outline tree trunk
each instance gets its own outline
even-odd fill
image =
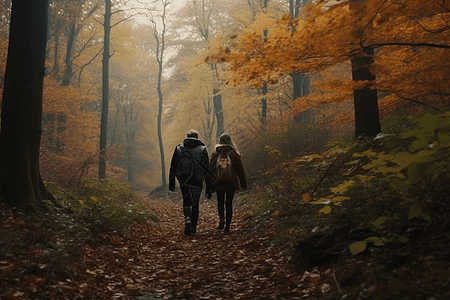
[[[262,130],[265,131],[267,126],[267,100],[266,96],[267,92],[267,82],[265,82],[262,87],[261,90],[263,97],[261,100],[261,116],[260,125]],[[268,0],[264,0],[263,3],[263,7],[266,8],[268,7]],[[263,35],[264,35],[264,39],[266,39],[268,35],[268,30],[264,30]]]
[[[213,89],[213,94],[216,96],[213,96],[213,103],[214,107],[215,115],[217,121],[216,136],[216,140],[218,141],[220,137],[224,132],[224,115],[222,105],[222,95],[220,94],[218,89]]]
[[[12,207],[27,210],[33,210],[36,204],[40,203],[44,196],[48,199],[54,199],[44,186],[39,169],[39,158],[42,127],[42,109],[43,79],[45,71],[45,60],[47,33],[48,0],[24,0],[20,1],[14,0],[12,4],[10,35],[4,86],[1,119],[0,152],[0,193],[2,201],[6,202]]]
[[[73,62],[72,60],[74,45],[77,33],[76,27],[75,23],[70,26],[70,30],[68,34],[67,41],[67,49],[65,59],[66,70],[65,71],[62,80],[62,86],[68,86],[70,83],[71,79],[73,75]]]
[[[267,122],[267,100],[266,96],[267,92],[267,83],[264,83],[261,89],[261,90],[263,97],[261,101],[261,118],[260,123],[261,129],[265,131],[266,130]]]
[[[354,100],[355,122],[355,137],[358,137],[362,135],[375,136],[381,132],[381,126],[379,116],[377,93],[377,89],[370,89],[370,85],[367,85],[363,88],[358,90],[354,90]],[[364,52],[353,57],[351,61],[352,69],[352,77],[354,81],[375,81],[375,76],[370,71],[369,67],[374,61],[374,49],[366,49]],[[361,0],[350,0],[349,5],[350,10],[354,10],[355,8],[353,4]],[[369,24],[365,26],[372,26],[371,22]],[[360,12],[356,11],[354,12],[357,14]]]
[[[54,78],[58,78],[59,74],[59,60],[60,40],[60,30],[58,26],[55,30],[54,37],[54,49],[53,66],[52,70],[53,76]]]
[[[381,128],[379,116],[377,93],[377,89],[371,89],[367,86],[362,89],[354,90],[354,100],[355,122],[355,137],[358,137],[362,135],[375,136],[381,132]],[[365,51],[366,56],[357,56],[352,59],[352,76],[354,81],[365,80],[371,81],[375,80],[375,76],[370,72],[369,67],[374,60],[373,56],[375,51],[372,49]]]
[[[166,174],[165,165],[165,159],[163,142],[162,131],[162,124],[163,102],[163,96],[161,88],[161,82],[162,64],[160,64],[160,69],[158,77],[158,89],[157,87],[159,99],[158,120],[157,128],[158,130],[158,137],[159,145],[161,160],[161,166],[162,186],[165,187],[167,186]]]
[[[218,141],[220,137],[224,132],[224,115],[222,107],[222,96],[223,95],[219,94],[220,90],[216,88],[213,88],[213,97],[213,101],[215,116],[217,121],[216,136],[216,141]],[[211,70],[215,72],[215,77],[218,81],[219,75],[217,71],[217,64],[211,64],[210,66]]]
[[[67,38],[67,48],[65,60],[66,69],[62,79],[62,86],[66,86],[70,85],[71,80],[74,74],[73,69],[73,55],[75,44],[77,38],[79,33],[83,26],[84,25],[75,23],[70,26],[70,29]],[[85,17],[86,19],[93,15],[98,8],[100,3],[94,4],[94,6]],[[109,19],[111,18],[111,9],[109,9],[110,14]],[[111,8],[111,0],[109,4]],[[106,2],[106,6],[108,5]]]
[[[104,46],[102,62],[102,96],[101,119],[100,146],[99,174],[99,177],[104,179],[106,176],[106,161],[107,139],[107,124],[108,120],[109,98],[109,71],[110,49],[111,16],[111,0],[105,0],[105,6],[104,25],[103,23],[104,31]]]
[[[293,101],[300,97],[308,95],[310,92],[309,84],[310,80],[309,76],[298,73],[293,73],[289,75],[292,77],[293,89]],[[294,0],[289,0],[289,7],[291,16],[291,20],[299,17],[300,7],[303,8],[307,4],[309,0]],[[311,122],[311,117],[310,119],[311,111],[307,110],[294,117],[295,122],[307,122],[307,123]],[[295,28],[292,24],[292,32],[295,32]]]

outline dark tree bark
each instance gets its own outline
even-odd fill
[[[111,16],[112,14],[111,10],[112,8],[111,0],[105,0],[104,28],[104,43],[102,63],[102,96],[101,119],[100,146],[99,174],[99,177],[104,179],[106,176],[106,162],[107,140],[107,127],[109,104],[109,71],[110,49]]]
[[[0,155],[0,191],[1,199],[12,207],[27,210],[32,210],[44,199],[54,200],[53,196],[46,190],[41,177],[39,166],[39,157],[42,127],[42,109],[43,79],[45,71],[45,61],[47,34],[48,0],[13,0],[12,5],[10,35],[1,116]]]
[[[381,132],[381,126],[379,116],[377,93],[377,89],[371,89],[368,85],[362,89],[354,90],[354,100],[355,122],[355,137],[358,137],[362,135],[375,136]],[[364,50],[365,56],[357,56],[352,59],[352,76],[354,81],[367,80],[371,81],[375,80],[375,76],[370,72],[369,67],[374,61],[374,50],[372,49]]]
[[[262,87],[261,88],[262,99],[261,100],[261,117],[260,124],[261,130],[265,131],[267,126],[267,100],[266,96],[268,87],[266,82],[264,82]],[[266,8],[268,7],[268,0],[263,0],[263,7]],[[268,35],[268,31],[264,29],[263,36],[264,34],[264,39],[266,39]]]
[[[266,96],[267,92],[267,83],[264,83],[261,89],[261,93],[263,96],[263,98],[261,100],[261,116],[260,125],[262,130],[266,130],[267,124],[267,100]]]
[[[293,100],[308,95],[310,92],[309,86],[310,80],[309,76],[301,73],[293,73],[289,75],[292,77],[293,91]],[[291,20],[299,17],[300,7],[302,8],[311,0],[289,0],[289,7],[291,16]],[[311,110],[307,110],[294,117],[295,122],[300,122],[311,123]],[[292,32],[295,32],[295,28],[292,24]]]
[[[220,137],[224,132],[224,114],[222,106],[222,96],[223,95],[219,94],[220,90],[216,88],[213,88],[213,103],[215,116],[217,121],[216,134],[216,141],[218,141]],[[217,64],[210,64],[211,70],[215,72],[215,77],[218,81],[219,75],[217,71]]]
[[[70,85],[70,83],[74,74],[73,68],[73,64],[75,44],[77,38],[84,24],[78,24],[74,23],[74,24],[69,25],[69,29],[67,37],[67,46],[65,59],[65,63],[66,67],[62,80],[62,86],[66,86]],[[86,19],[93,15],[99,7],[99,3],[96,3],[91,9],[88,13],[85,18]]]
[[[161,16],[161,22],[162,24],[160,33],[158,32],[156,22],[152,19],[153,27],[153,32],[156,43],[156,60],[158,65],[157,88],[158,96],[159,100],[158,107],[157,128],[160,153],[161,167],[162,185],[165,189],[167,186],[167,182],[165,166],[165,160],[163,140],[162,129],[163,100],[162,81],[163,66],[165,50],[166,19],[166,10],[169,3],[164,1],[163,12]]]
[[[223,95],[219,94],[219,89],[213,89],[213,94],[216,96],[213,96],[213,101],[215,114],[217,122],[216,136],[216,140],[219,140],[220,136],[224,133],[224,115],[222,105],[222,96]]]
[[[57,26],[54,33],[54,51],[52,75],[56,78],[58,78],[59,74],[59,60],[60,40],[60,30],[59,26]]]
[[[68,86],[70,83],[71,79],[73,75],[73,60],[72,60],[75,41],[77,34],[78,36],[78,31],[75,24],[71,24],[67,39],[67,46],[65,60],[66,69],[63,76],[62,81],[62,86]]]
[[[378,105],[377,90],[370,88],[370,83],[361,89],[354,90],[354,100],[355,122],[355,137],[358,137],[362,135],[375,136],[381,132],[381,128]],[[375,76],[370,71],[369,67],[374,61],[374,48],[369,48],[360,53],[355,54],[351,61],[352,69],[352,76],[354,81],[371,81],[375,80]],[[361,0],[350,0],[349,5],[350,10],[354,9],[354,3]],[[368,24],[367,26],[372,26],[372,24]]]

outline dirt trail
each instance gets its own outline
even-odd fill
[[[105,245],[101,250],[101,255],[94,255],[97,265],[102,264],[98,260],[115,264],[115,268],[108,267],[108,274],[93,270],[96,277],[102,277],[98,281],[97,294],[104,290],[105,297],[120,299],[126,298],[147,300],[156,299],[299,299],[310,293],[317,293],[316,288],[310,289],[311,282],[293,271],[288,262],[289,258],[281,249],[272,245],[272,228],[267,228],[262,232],[256,233],[249,230],[248,212],[243,209],[235,209],[234,217],[230,234],[226,235],[223,231],[217,229],[218,218],[213,200],[201,203],[199,222],[196,235],[188,236],[183,235],[184,226],[181,203],[176,204],[160,200],[144,199],[148,207],[161,219],[160,223],[147,227],[145,231],[136,230],[134,238],[128,241],[116,240],[114,250]],[[111,274],[112,270],[121,270],[116,274]]]

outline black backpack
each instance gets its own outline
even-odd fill
[[[197,178],[198,180],[202,180],[206,170],[202,162],[202,158],[204,150],[206,149],[205,146],[199,146],[192,148],[185,147],[183,144],[177,146],[178,165],[177,174],[178,179],[181,176],[185,178],[189,179],[193,177]]]

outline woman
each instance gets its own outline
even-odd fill
[[[216,145],[212,154],[211,155],[210,165],[215,174],[215,179],[212,186],[212,192],[217,192],[218,206],[218,211],[220,219],[219,224],[219,229],[225,229],[225,233],[229,233],[232,216],[232,202],[234,197],[235,191],[241,188],[245,190],[247,186],[245,174],[240,156],[241,156],[232,142],[231,137],[227,134],[222,134],[220,138],[219,144]],[[226,165],[226,160],[231,161],[231,174],[229,177],[220,175],[221,164]],[[226,217],[225,219],[224,206],[226,207]],[[219,162],[219,168],[218,165],[218,160]]]

